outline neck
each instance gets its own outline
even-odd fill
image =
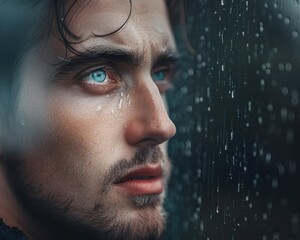
[[[20,223],[22,218],[20,213],[21,211],[20,207],[14,196],[8,183],[6,175],[2,165],[0,165],[0,213],[0,217],[3,218],[4,222],[9,225],[13,227],[16,227],[21,228]]]
[[[5,224],[11,227],[16,227],[20,230],[24,232],[24,233],[30,240],[41,239],[46,239],[45,236],[41,230],[40,225],[33,220],[23,209],[15,194],[11,185],[8,180],[8,178],[4,166],[0,163],[0,218],[2,218]]]

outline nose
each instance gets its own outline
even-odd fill
[[[176,128],[174,124],[170,119],[167,113],[166,105],[155,83],[152,80],[140,82],[133,90],[132,97],[132,104],[129,113],[128,121],[127,126],[125,132],[125,137],[127,141],[130,145],[139,145],[143,146],[156,145],[160,144],[168,140],[176,134]]]

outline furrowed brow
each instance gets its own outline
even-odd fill
[[[88,49],[73,56],[66,59],[61,58],[62,62],[60,63],[58,67],[58,71],[64,71],[62,70],[67,69],[70,67],[74,67],[74,65],[78,65],[94,63],[99,62],[125,62],[130,63],[136,65],[140,64],[142,62],[143,56],[141,56],[137,53],[120,49],[106,48],[95,48],[91,49]]]

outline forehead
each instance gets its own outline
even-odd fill
[[[86,0],[79,1],[67,1],[65,8],[65,16],[64,20],[70,31],[80,38],[80,41],[72,46],[77,50],[81,51],[92,48],[97,45],[109,46],[139,51],[139,50],[163,48],[162,52],[165,48],[176,49],[170,27],[169,20],[164,0]],[[109,34],[120,28],[126,22],[125,26],[114,34]],[[102,35],[108,35],[104,37],[98,37]]]

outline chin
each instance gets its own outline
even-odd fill
[[[121,237],[120,239],[135,240],[133,239],[145,240],[160,239],[161,236],[164,230],[165,222],[165,213],[161,207],[154,207],[149,206],[147,207],[143,206],[130,213],[124,215],[123,220],[127,221],[122,223],[120,221],[119,227],[123,225],[123,231],[122,229],[123,234],[122,234],[124,238]],[[118,227],[117,231],[121,229]],[[119,239],[118,237],[115,239]]]
[[[111,233],[115,230],[115,236],[109,234],[111,238],[106,239],[115,239],[137,240],[135,239],[144,240],[151,240],[160,239],[161,236],[165,229],[166,215],[164,210],[162,206],[163,204],[163,197],[160,195],[147,195],[145,196],[137,196],[130,198],[130,207],[121,213],[117,214],[118,217],[111,222],[114,226],[111,227]]]
[[[66,239],[81,240],[85,239],[94,240],[143,240],[156,240],[161,239],[162,233],[164,232],[165,226],[166,215],[162,206],[163,204],[163,199],[162,195],[140,196],[136,196],[128,199],[120,198],[116,201],[112,199],[106,203],[102,203],[102,206],[98,204],[96,209],[95,207],[80,219],[75,222],[70,222],[72,228],[70,232],[71,236],[68,234]]]

